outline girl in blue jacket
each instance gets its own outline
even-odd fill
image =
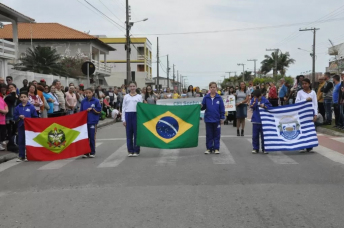
[[[83,99],[81,103],[80,112],[83,111],[87,110],[88,114],[87,119],[88,134],[91,151],[90,153],[83,155],[83,158],[94,158],[95,156],[95,143],[96,127],[99,121],[99,116],[101,112],[101,105],[99,100],[93,97],[94,92],[92,88],[88,88],[84,90],[86,97]]]
[[[15,108],[14,113],[14,120],[19,123],[17,124],[18,134],[18,144],[19,152],[17,162],[26,161],[27,161],[25,153],[25,136],[24,119],[27,118],[37,118],[38,116],[35,107],[27,101],[29,100],[27,91],[23,91],[21,92],[20,93],[20,97],[21,103]]]
[[[204,119],[206,126],[206,149],[205,154],[208,154],[215,151],[215,154],[220,154],[219,150],[220,150],[221,125],[224,123],[225,117],[225,110],[223,100],[221,96],[217,92],[217,84],[214,82],[210,82],[209,87],[210,93],[203,98],[201,110],[206,110],[204,115]]]
[[[252,98],[250,103],[250,107],[253,111],[252,118],[251,117],[252,127],[252,144],[253,148],[252,153],[254,154],[259,153],[259,147],[260,149],[259,140],[259,134],[261,138],[261,145],[262,151],[264,154],[268,154],[267,153],[264,148],[264,142],[262,126],[260,114],[259,109],[259,107],[263,108],[267,108],[272,106],[269,101],[264,97],[266,96],[262,96],[260,89],[256,90],[252,93]]]

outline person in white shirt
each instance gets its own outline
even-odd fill
[[[303,79],[302,84],[302,90],[301,90],[297,92],[297,96],[295,102],[296,103],[302,102],[305,101],[312,102],[312,107],[314,112],[313,115],[313,122],[316,122],[317,118],[318,110],[318,106],[316,92],[315,94],[314,90],[311,90],[311,85],[310,80],[306,78],[307,79]],[[307,148],[306,151],[308,152],[312,152],[312,149],[314,148]],[[302,153],[306,152],[303,150],[299,151]]]
[[[136,82],[131,82],[129,83],[130,93],[124,96],[122,110],[122,120],[123,124],[126,128],[127,141],[128,155],[130,157],[136,157],[139,155],[140,151],[140,147],[136,145],[137,131],[137,118],[136,111],[137,103],[141,102],[142,104],[143,100],[141,95],[136,93],[136,89],[137,85]]]

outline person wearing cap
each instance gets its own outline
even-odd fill
[[[41,78],[40,83],[44,88],[46,86],[46,82],[45,79],[42,79]]]

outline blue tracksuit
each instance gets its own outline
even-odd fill
[[[18,132],[18,139],[19,157],[21,158],[25,158],[25,135],[24,120],[20,119],[19,116],[22,115],[26,118],[37,118],[38,116],[34,106],[28,102],[24,107],[22,103],[21,103],[15,108],[14,113],[14,120],[19,123],[17,124]]]
[[[259,150],[259,134],[261,137],[261,144],[263,152],[264,150],[264,141],[262,127],[261,119],[259,111],[259,106],[262,104],[264,104],[266,108],[270,107],[272,106],[268,100],[263,96],[262,97],[260,102],[258,99],[258,98],[253,97],[251,100],[250,106],[253,111],[252,117],[251,120],[253,128],[252,129],[252,145],[254,150]]]
[[[89,100],[86,96],[86,98],[82,100],[80,107],[80,111],[84,111],[88,109],[88,108],[92,108],[92,110],[88,112],[87,121],[88,130],[88,134],[91,151],[90,155],[95,155],[95,144],[96,126],[99,121],[99,115],[101,112],[101,105],[99,100],[93,97]]]
[[[220,121],[225,119],[225,110],[223,100],[221,96],[217,94],[216,94],[214,98],[211,98],[210,94],[207,94],[203,99],[202,103],[202,107],[201,110],[206,110],[204,115],[204,119],[206,126],[206,148],[211,151],[220,149],[221,126],[221,125]]]

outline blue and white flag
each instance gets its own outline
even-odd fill
[[[311,102],[301,102],[295,104],[286,106],[274,107],[267,109],[260,108],[260,112],[262,124],[264,141],[264,146],[266,151],[291,151],[304,149],[318,146],[318,140],[313,120],[314,112]]]

